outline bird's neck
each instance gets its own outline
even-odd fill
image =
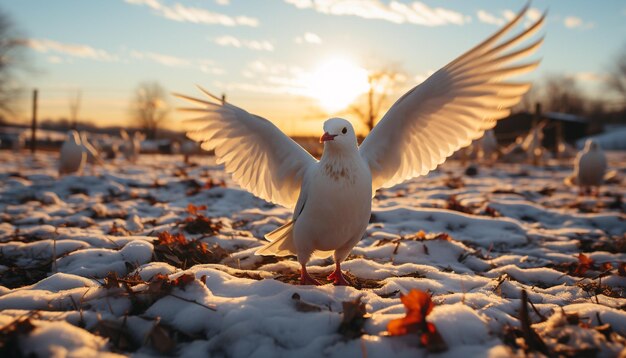
[[[357,146],[352,147],[348,147],[329,145],[325,145],[322,156],[319,162],[326,163],[336,163],[341,162],[345,160],[351,160],[359,155]]]

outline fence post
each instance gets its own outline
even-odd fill
[[[31,150],[32,154],[35,154],[36,150],[36,145],[37,117],[38,95],[38,89],[34,89],[33,91],[32,104],[32,112],[31,135]]]

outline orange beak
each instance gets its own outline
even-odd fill
[[[322,143],[328,141],[334,140],[334,138],[338,135],[332,135],[327,132],[325,132],[320,138],[320,143]]]

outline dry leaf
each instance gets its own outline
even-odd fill
[[[366,312],[366,305],[361,301],[361,297],[359,297],[353,301],[342,302],[343,310],[343,316],[342,321],[339,327],[339,333],[346,339],[354,339],[364,335],[364,326],[366,321],[369,317]]]
[[[594,261],[590,258],[582,253],[581,252],[578,256],[578,265],[575,270],[573,274],[583,275],[591,268],[592,268]]]
[[[387,329],[388,333],[393,336],[398,335],[404,335],[410,333],[417,333],[420,337],[420,343],[430,352],[440,352],[447,349],[445,342],[437,330],[434,324],[426,320],[427,315],[430,314],[434,306],[431,297],[428,293],[419,290],[413,289],[406,295],[401,295],[401,300],[407,311],[405,317],[398,319],[391,320],[388,324]]]
[[[300,312],[319,312],[322,310],[319,306],[302,301],[300,296],[297,292],[292,295],[292,300],[296,301],[295,302],[296,310]]]

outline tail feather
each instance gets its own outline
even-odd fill
[[[293,240],[293,230],[295,222],[293,220],[265,235],[265,237],[269,242],[254,253],[257,255],[290,256],[291,255],[297,256],[297,252]],[[317,250],[312,253],[312,257],[322,259],[329,257],[333,254],[334,250],[328,251]]]
[[[296,255],[296,250],[293,241],[293,230],[294,222],[293,220],[265,235],[265,238],[270,242],[266,244],[254,253],[257,255],[266,255],[283,256]]]

